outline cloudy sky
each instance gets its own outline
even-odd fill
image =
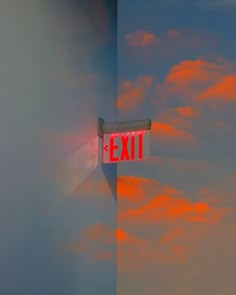
[[[235,135],[236,121],[236,43],[234,29],[236,25],[236,12],[235,1],[188,1],[184,0],[168,1],[134,1],[119,0],[118,33],[118,61],[119,73],[118,116],[120,120],[152,118],[151,160],[137,163],[121,163],[118,168],[118,295],[149,295],[153,294],[172,295],[233,295],[236,291],[236,284],[234,278],[236,260],[235,249],[236,211],[235,213],[236,197],[236,139]]]

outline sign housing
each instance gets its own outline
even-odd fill
[[[103,138],[102,157],[103,163],[111,163],[128,161],[132,161],[143,160],[149,158],[149,134],[151,127],[151,119],[143,120],[129,121],[109,123],[105,123],[102,118],[98,118],[98,135]]]
[[[143,160],[149,158],[149,130],[142,130],[138,131],[133,131],[116,133],[104,134],[103,139],[103,163],[112,163],[117,162],[132,161]]]

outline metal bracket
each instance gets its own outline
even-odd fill
[[[151,119],[143,120],[127,121],[121,122],[105,123],[104,119],[100,118],[98,118],[98,134],[101,138],[103,135],[103,134],[107,134],[115,132],[124,132],[129,131],[146,130],[150,130],[151,128]]]
[[[122,132],[131,131],[146,130],[150,130],[151,128],[151,120],[147,119],[148,120],[142,120],[128,121],[109,123],[105,123],[103,127],[103,133],[106,134],[104,133]]]
[[[103,127],[105,123],[104,119],[100,117],[98,119],[98,135],[99,137],[103,137]]]

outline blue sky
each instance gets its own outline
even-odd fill
[[[236,289],[232,274],[235,263],[235,242],[234,238],[235,218],[235,129],[236,125],[235,114],[236,109],[235,88],[235,50],[236,46],[234,34],[236,6],[234,1],[149,1],[119,1],[118,34],[118,66],[119,72],[118,116],[119,120],[151,118],[153,123],[151,139],[151,160],[137,163],[121,163],[118,168],[118,226],[123,231],[118,240],[118,294],[132,295],[153,294],[176,295],[189,294],[193,295],[234,294]],[[132,254],[129,247],[134,249]]]

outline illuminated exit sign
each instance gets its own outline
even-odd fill
[[[117,162],[132,161],[143,160],[149,158],[149,130],[136,130],[138,131],[117,132],[113,133],[103,134],[103,163],[112,163]]]

